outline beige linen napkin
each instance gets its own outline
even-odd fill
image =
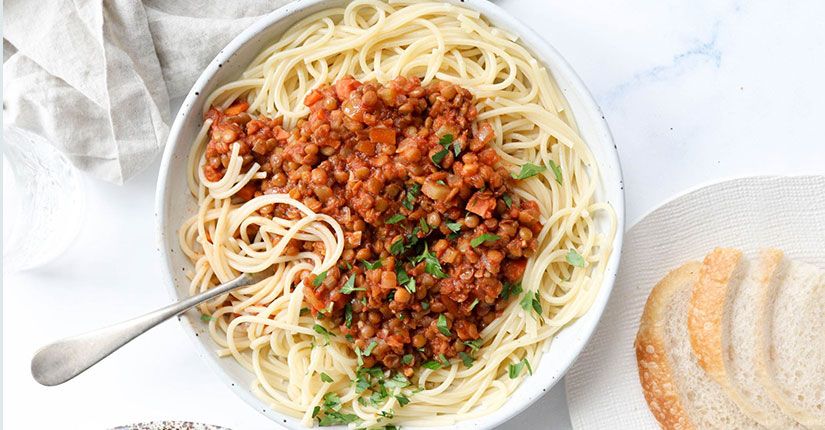
[[[162,149],[176,108],[208,62],[234,37],[258,18],[290,0],[214,2],[149,0],[142,3],[130,0],[95,1],[91,0],[58,0],[45,2],[21,0],[6,0],[4,6],[4,49],[15,53],[3,56],[4,124],[12,124],[43,136],[66,154],[77,167],[107,181],[121,183],[150,164]]]

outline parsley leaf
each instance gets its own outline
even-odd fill
[[[554,173],[555,179],[558,184],[562,184],[562,173],[561,169],[553,160],[549,160],[549,165],[553,173]]]
[[[505,300],[509,299],[510,297],[515,296],[519,294],[523,291],[520,282],[514,283],[504,282],[500,297]]]
[[[208,322],[214,320],[215,318],[209,315],[205,314],[201,314],[201,318],[200,316],[201,321],[206,322]]]
[[[313,279],[312,284],[314,287],[318,287],[323,283],[326,278],[327,274],[327,271],[324,271],[319,274]]]
[[[516,379],[522,371],[522,370],[524,366],[524,361],[513,364],[510,364],[508,370],[509,378],[512,379]]]
[[[409,386],[410,384],[409,380],[401,373],[396,373],[393,377],[387,380],[384,384],[385,387],[390,389],[395,388],[403,388]]]
[[[437,257],[433,254],[428,251],[428,247],[425,243],[425,248],[421,255],[416,258],[416,263],[423,261],[425,261],[425,272],[430,274],[438,278],[446,278],[449,276],[445,273],[444,273],[441,265]]]
[[[313,418],[315,418],[318,414],[320,411],[320,406],[316,406],[313,408],[312,417]]]
[[[327,374],[323,372],[320,374],[320,378],[323,382],[332,383],[334,382],[332,378]]]
[[[439,362],[430,360],[422,364],[422,367],[433,370],[436,370],[441,368],[441,364]]]
[[[345,314],[345,325],[347,328],[351,328],[352,324],[352,307],[350,303],[346,303],[344,310]]]
[[[532,308],[538,315],[542,315],[542,310],[540,302],[539,297],[536,293],[528,291],[523,298],[520,303],[520,305],[523,309],[528,311]]]
[[[355,274],[351,274],[347,281],[345,283],[341,290],[342,295],[343,294],[349,294],[355,291],[365,291],[365,288],[355,288],[354,283],[355,285]]]
[[[502,199],[507,207],[507,208],[511,208],[512,204],[512,197],[508,194],[503,194],[502,197]]]
[[[464,364],[466,368],[472,367],[474,360],[471,356],[463,351],[462,351],[458,353],[460,354],[459,355]]]
[[[410,402],[409,398],[406,397],[402,395],[396,395],[395,397],[401,407],[406,406]]]
[[[431,228],[424,218],[420,218],[419,221],[419,225],[421,230],[425,235],[429,233],[431,230]]]
[[[444,147],[447,148],[454,140],[454,136],[451,134],[446,134],[439,139],[439,144]]]
[[[453,145],[453,151],[455,155],[455,157],[458,157],[460,155],[461,151],[462,150],[460,141],[456,141]]]
[[[407,189],[406,194],[404,198],[401,203],[403,207],[409,210],[413,210],[413,204],[421,188],[420,184],[414,183]]]
[[[331,412],[326,412],[324,417],[319,420],[319,426],[323,427],[326,426],[332,426],[349,424],[358,420],[358,416],[354,414],[344,414],[340,412],[334,411],[329,411]]]
[[[407,354],[403,356],[401,361],[402,361],[403,364],[407,364],[407,365],[412,363],[413,359],[414,358],[412,354]]]
[[[475,248],[479,246],[483,243],[489,241],[495,241],[501,238],[495,234],[485,233],[471,240],[470,245]]]
[[[452,335],[447,325],[447,321],[445,316],[444,314],[440,314],[437,321],[437,327],[440,332],[445,336],[449,337],[452,336]]]
[[[480,339],[474,339],[476,340],[468,341],[464,341],[463,343],[474,351],[475,351],[479,350],[484,340]]]
[[[361,260],[363,264],[367,270],[372,270],[377,269],[382,267],[382,262],[380,259],[373,262],[369,262],[365,260]]]
[[[446,148],[441,150],[435,154],[431,157],[433,163],[440,166],[440,164],[449,152],[450,151]]]
[[[363,356],[370,356],[372,352],[377,345],[377,343],[376,341],[372,341],[365,349],[363,352]]]
[[[439,354],[438,357],[443,367],[448,367],[450,366],[450,362],[449,361],[443,353],[441,354]]]
[[[386,225],[387,224],[395,224],[405,219],[405,216],[401,214],[396,214],[385,220]]]
[[[335,336],[335,334],[330,332],[324,327],[318,324],[314,324],[313,329],[316,333],[321,334],[329,343],[329,338]]]
[[[392,255],[396,255],[400,254],[404,251],[405,247],[404,246],[404,241],[403,237],[393,242],[390,248],[390,251]]]
[[[531,163],[526,163],[520,167],[522,168],[519,173],[511,173],[512,177],[517,180],[526,179],[545,171],[547,169],[543,166],[539,166]]]
[[[573,266],[583,268],[586,263],[584,258],[574,249],[570,249],[566,257],[566,261]]]
[[[447,222],[445,224],[450,231],[454,232],[458,232],[461,230],[462,226],[459,222]]]

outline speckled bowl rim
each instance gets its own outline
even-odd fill
[[[537,34],[498,6],[485,0],[452,0],[448,2],[478,11],[493,24],[519,37],[521,44],[546,66],[567,99],[582,135],[593,153],[600,172],[600,181],[596,200],[608,202],[615,210],[618,220],[612,253],[607,263],[600,290],[590,309],[581,317],[566,327],[555,337],[532,376],[525,380],[502,407],[482,417],[427,429],[493,429],[522,412],[549,391],[562,377],[582,350],[595,329],[611,293],[619,263],[623,239],[625,216],[624,188],[618,152],[602,112],[581,80],[561,55]],[[180,198],[186,187],[179,184],[192,138],[201,119],[201,107],[208,93],[219,83],[230,79],[230,67],[240,71],[252,60],[236,55],[242,50],[246,53],[259,51],[274,38],[261,35],[278,27],[288,27],[309,14],[341,4],[343,0],[298,0],[276,10],[258,20],[229,43],[206,68],[193,86],[174,120],[164,152],[156,192],[156,220],[160,258],[163,263],[164,284],[171,297],[177,300],[187,295],[188,282],[182,274],[187,265],[178,262],[182,259],[177,242],[177,231],[181,218]],[[195,345],[198,353],[232,390],[251,406],[275,422],[291,429],[304,429],[299,420],[284,415],[270,408],[268,404],[253,394],[248,386],[251,376],[243,377],[245,370],[231,359],[219,359],[215,352],[216,347],[205,333],[205,326],[196,311],[191,311],[178,318]]]

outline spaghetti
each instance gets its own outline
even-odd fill
[[[239,79],[216,89],[206,100],[204,114],[213,106],[220,115],[209,114],[190,152],[188,183],[200,210],[179,229],[181,248],[194,264],[190,290],[194,294],[230,280],[240,273],[267,273],[266,279],[200,306],[221,356],[231,356],[256,375],[252,389],[278,411],[301,419],[308,427],[317,419],[321,425],[357,422],[360,428],[393,424],[442,425],[483,415],[501,407],[539,359],[556,332],[587,311],[596,296],[617,224],[611,206],[595,201],[597,173],[589,151],[578,132],[564,100],[547,71],[512,36],[487,24],[475,11],[437,2],[390,3],[374,0],[351,2],[346,8],[326,10],[300,21],[253,61]],[[469,89],[474,101],[475,121],[466,136],[485,135],[479,123],[491,128],[490,142],[500,166],[519,178],[509,190],[517,202],[536,202],[540,224],[528,235],[535,251],[526,256],[519,290],[509,287],[513,300],[502,302],[497,318],[487,318],[475,341],[468,343],[475,351],[471,360],[438,358],[436,364],[403,368],[403,364],[364,365],[370,354],[328,325],[329,319],[307,294],[307,282],[317,287],[341,262],[351,258],[348,235],[337,220],[287,193],[251,194],[251,185],[269,179],[266,166],[252,159],[235,135],[216,135],[223,114],[236,110],[277,119],[269,146],[296,139],[311,110],[308,96],[333,83],[348,82],[350,75],[361,82],[375,81],[378,87],[389,85],[400,77],[419,77],[422,88],[431,88],[441,82]],[[207,155],[209,142],[225,145],[225,153],[212,161]],[[597,217],[608,219],[606,231],[597,229]],[[456,147],[455,158],[470,145]],[[533,171],[524,176],[525,166],[533,166]]]

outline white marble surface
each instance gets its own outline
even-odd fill
[[[625,176],[629,225],[670,197],[701,184],[743,175],[815,173],[825,174],[825,139],[821,130],[825,119],[825,3],[817,0],[777,1],[612,1],[504,0],[497,2],[546,37],[573,64],[600,103],[617,141]],[[3,277],[3,425],[10,429],[99,429],[124,423],[160,419],[187,419],[224,425],[236,429],[278,428],[232,394],[194,353],[193,347],[175,322],[167,323],[129,345],[91,371],[60,387],[40,388],[29,376],[28,362],[35,348],[57,337],[74,334],[163,305],[169,300],[159,283],[161,266],[156,252],[152,210],[157,164],[124,187],[87,181],[89,214],[80,236],[67,254],[40,270]],[[563,392],[559,386],[503,429],[569,429]]]

